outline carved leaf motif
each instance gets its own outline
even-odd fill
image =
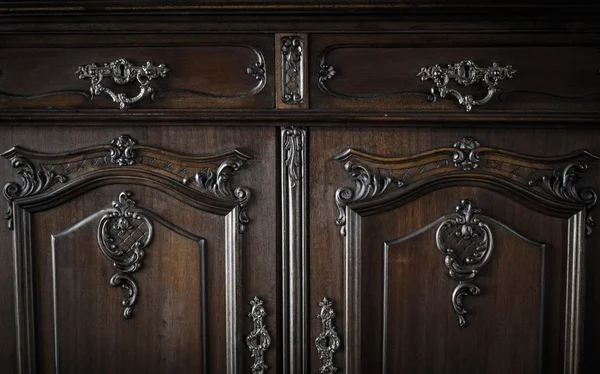
[[[349,161],[344,164],[344,168],[351,178],[355,183],[355,188],[345,187],[339,188],[336,192],[335,198],[339,211],[339,215],[336,224],[341,227],[340,233],[345,236],[346,213],[345,209],[348,204],[376,197],[388,191],[394,190],[402,187],[403,183],[397,180],[390,174],[382,175],[378,172],[371,171],[368,167],[353,161]]]
[[[58,174],[50,170],[46,170],[43,166],[36,166],[24,157],[20,156],[10,151],[2,155],[8,158],[12,166],[17,169],[17,174],[22,178],[22,185],[15,182],[9,182],[4,186],[3,193],[8,202],[8,206],[5,214],[5,218],[8,222],[8,228],[12,230],[14,228],[13,215],[13,208],[12,203],[15,199],[29,196],[44,192],[56,183],[65,183],[69,179],[64,175]]]
[[[195,186],[201,191],[209,194],[223,200],[237,203],[239,207],[239,212],[238,219],[240,223],[240,232],[243,232],[246,224],[250,222],[247,212],[247,206],[251,196],[250,190],[245,187],[238,187],[232,191],[229,183],[231,178],[241,166],[243,162],[232,160],[225,160],[219,167],[216,172],[209,168],[201,169],[194,177]],[[187,178],[183,178],[183,184],[188,184],[192,181]]]
[[[294,188],[299,180],[301,172],[302,154],[305,145],[304,142],[304,131],[296,128],[286,129],[284,133],[284,148],[286,152],[286,156],[285,163],[288,170],[289,178],[291,182],[291,187]]]
[[[587,210],[586,223],[586,237],[590,237],[595,223],[591,213],[597,202],[597,193],[590,187],[578,188],[578,181],[582,178],[579,173],[586,172],[588,167],[585,163],[568,164],[559,175],[554,174],[542,176],[538,181],[531,181],[529,185],[536,186],[537,182],[541,182],[546,191],[563,200],[569,201],[586,205]]]

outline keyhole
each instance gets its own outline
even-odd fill
[[[123,65],[119,65],[119,73],[120,77],[124,77],[125,75],[125,66]]]

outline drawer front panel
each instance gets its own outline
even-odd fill
[[[341,108],[359,110],[394,110],[461,111],[467,109],[467,95],[471,95],[475,102],[470,110],[479,112],[490,111],[515,112],[542,111],[569,112],[574,111],[597,112],[600,107],[600,49],[594,46],[572,43],[568,45],[545,45],[533,42],[514,46],[490,46],[495,40],[488,44],[475,35],[471,41],[462,36],[443,41],[441,36],[426,37],[417,45],[415,36],[400,36],[345,39],[324,36],[313,44],[313,52],[319,56],[318,68],[312,102],[314,107],[330,109]],[[448,83],[442,87],[456,91],[456,96],[449,92],[444,95],[434,81],[432,74],[436,64],[449,76]],[[494,91],[488,102],[476,102],[487,97],[489,85],[486,81],[486,71]],[[494,68],[499,76],[496,82],[491,81]],[[521,39],[517,36],[510,36],[513,45]],[[426,69],[422,77],[418,76],[422,68]],[[435,99],[430,92],[434,86]],[[448,66],[463,62],[461,66]],[[348,39],[356,42],[348,45]],[[461,74],[465,81],[458,80]],[[466,102],[460,103],[461,97]]]
[[[102,40],[93,44],[65,46],[66,41],[54,39],[45,46],[33,46],[29,48],[16,48],[10,47],[0,50],[0,106],[7,108],[42,108],[46,107],[91,108],[119,108],[120,99],[112,99],[108,89],[116,96],[124,94],[124,108],[132,109],[199,108],[225,109],[238,108],[271,108],[273,104],[271,84],[265,64],[264,53],[271,53],[272,41],[264,37],[241,38],[202,36],[195,37],[193,42],[178,43],[176,37],[173,42],[158,46],[154,37],[132,38],[127,46],[115,44]],[[97,87],[96,92],[90,92],[95,78]],[[144,84],[147,88],[145,93],[137,99]],[[144,45],[144,40],[152,40],[152,45]],[[136,69],[142,72],[138,81]],[[146,68],[149,61],[151,65],[152,72]],[[116,79],[127,82],[118,83]]]

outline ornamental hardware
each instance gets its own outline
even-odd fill
[[[119,104],[120,109],[125,109],[130,104],[138,102],[143,98],[150,95],[152,99],[156,89],[150,85],[151,81],[160,77],[165,77],[169,69],[163,64],[155,65],[148,60],[143,66],[135,66],[125,59],[120,59],[105,64],[101,67],[94,63],[78,67],[76,74],[80,79],[91,78],[91,84],[90,91],[93,96],[105,95],[110,97],[115,103]],[[131,98],[122,93],[116,93],[101,84],[102,80],[105,77],[111,77],[114,82],[121,85],[137,80],[140,86],[139,94]]]
[[[423,67],[417,75],[423,81],[432,80],[435,86],[431,88],[428,100],[432,102],[437,101],[437,97],[445,98],[449,94],[455,97],[461,105],[465,106],[466,111],[469,113],[474,105],[483,105],[487,103],[499,92],[498,83],[504,79],[510,79],[517,71],[510,65],[502,67],[495,62],[489,68],[480,68],[472,60],[466,60],[453,64],[449,64],[447,68],[442,68],[438,65],[427,67]],[[464,95],[456,90],[446,87],[451,79],[456,81],[459,85],[468,86],[477,83],[484,82],[487,86],[487,95],[481,99],[476,99],[471,95]]]
[[[271,342],[270,336],[264,325],[263,319],[266,315],[266,312],[263,306],[263,300],[256,297],[250,303],[252,306],[252,311],[247,315],[253,319],[254,328],[251,333],[247,336],[246,341],[254,361],[251,368],[253,374],[263,374],[269,368],[264,362],[264,354],[267,348],[270,346]]]
[[[338,368],[333,365],[333,355],[339,348],[341,343],[332,321],[336,317],[332,307],[332,303],[326,297],[318,305],[322,308],[316,318],[321,320],[323,326],[323,330],[317,337],[315,341],[316,347],[323,364],[318,371],[323,374],[330,374],[338,371]]]

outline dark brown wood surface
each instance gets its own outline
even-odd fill
[[[155,189],[121,181],[77,196],[50,210],[32,214],[33,275],[38,372],[53,372],[55,347],[61,372],[103,372],[127,369],[133,371],[156,372],[189,371],[204,372],[203,359],[209,372],[226,372],[226,324],[231,314],[225,310],[225,279],[229,270],[224,267],[225,217],[203,212]],[[140,142],[184,154],[209,154],[229,149],[234,144],[254,158],[235,175],[235,182],[252,190],[251,225],[242,236],[239,300],[240,334],[237,347],[243,368],[251,365],[243,339],[252,329],[252,320],[246,316],[251,308],[249,301],[257,296],[264,300],[268,316],[264,320],[275,346],[277,341],[276,246],[275,201],[269,197],[275,194],[275,159],[270,156],[274,152],[275,138],[272,129],[162,128],[115,128],[99,129],[89,126],[67,128],[51,134],[43,134],[34,127],[8,127],[4,141],[45,152],[68,151],[101,143],[125,131]],[[77,227],[71,226],[100,210],[108,208],[122,190],[130,190],[137,204],[163,219],[166,226],[154,219],[155,237],[147,248],[142,269],[134,274],[140,291],[131,320],[122,317],[122,291],[108,284],[114,269],[99,251],[96,234],[99,216]],[[1,343],[6,344],[7,356],[2,360],[7,372],[15,372],[14,325],[9,324]],[[206,295],[202,302],[202,288],[200,243],[192,237],[186,238],[176,226],[204,238]],[[55,261],[57,348],[54,338],[52,234],[54,238]],[[10,231],[3,225],[3,256],[12,257]],[[11,297],[2,308],[3,321],[14,321],[14,305]],[[266,362],[276,362],[275,350],[266,352]],[[2,285],[12,294],[11,275]],[[201,327],[205,317],[207,334],[203,343]],[[5,162],[2,166],[6,176],[14,175]],[[172,139],[180,139],[175,146]]]
[[[458,327],[449,299],[449,284],[438,289],[437,282],[445,282],[443,259],[427,231],[414,237],[411,243],[399,248],[416,256],[395,257],[397,266],[406,271],[395,275],[397,292],[408,297],[389,298],[396,308],[390,315],[398,324],[389,330],[388,342],[397,348],[389,353],[388,369],[442,372],[455,372],[458,367],[476,372],[504,369],[513,372],[562,372],[562,361],[547,364],[562,355],[560,343],[547,340],[542,347],[545,363],[540,364],[539,338],[540,272],[539,249],[503,229],[498,229],[499,241],[512,243],[510,251],[529,253],[519,258],[504,253],[481,274],[486,295],[495,290],[503,294],[486,306],[486,296],[465,297],[465,302],[474,311],[473,322],[463,330]],[[327,294],[334,303],[338,332],[344,328],[344,242],[334,221],[338,214],[334,199],[336,188],[353,185],[339,163],[332,158],[348,146],[384,156],[406,156],[449,145],[462,136],[472,136],[486,145],[534,155],[563,154],[577,149],[600,150],[600,144],[595,131],[513,129],[501,127],[493,130],[469,128],[460,129],[384,128],[338,130],[314,128],[310,130],[310,147],[320,152],[310,152],[311,188],[310,192],[311,300],[312,314],[316,314],[318,302]],[[446,213],[450,213],[458,201],[466,195],[472,196],[486,212],[529,238],[550,243],[546,250],[551,254],[558,246],[564,250],[566,230],[564,221],[542,217],[519,204],[483,189],[454,188],[437,191],[388,213],[363,218],[363,251],[377,254],[365,263],[362,276],[365,301],[361,306],[364,323],[362,352],[363,370],[380,367],[381,301],[382,242],[419,229]],[[592,372],[597,363],[593,353],[597,348],[598,326],[590,313],[598,303],[594,266],[598,237],[594,235],[587,241],[587,267],[584,372]],[[544,336],[560,335],[564,304],[561,286],[557,283],[548,289],[545,301],[546,321],[554,319],[554,324],[545,326]],[[599,186],[598,165],[592,164],[584,177],[584,185]],[[556,266],[547,279],[554,279],[565,269],[561,253],[545,266]],[[318,320],[312,319],[311,334],[315,337],[322,329]],[[499,345],[495,351],[488,349],[490,342],[475,337],[487,336]],[[317,371],[320,364],[317,355],[312,353],[312,370]],[[339,367],[344,367],[343,353],[334,357]],[[461,349],[464,339],[469,339],[472,344]],[[523,354],[522,350],[529,352],[517,361],[516,356]],[[434,367],[438,361],[444,362],[444,367]],[[399,354],[407,349],[413,354]],[[496,255],[503,249],[496,247]],[[511,323],[522,328],[502,324]]]

